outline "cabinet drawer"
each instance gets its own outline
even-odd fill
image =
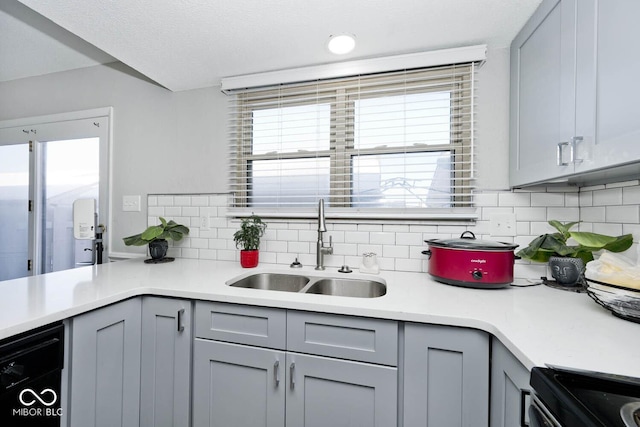
[[[337,315],[289,311],[287,319],[287,350],[306,353],[393,366],[397,366],[397,354],[398,326],[396,321],[364,318]]]
[[[286,346],[286,311],[279,309],[219,303],[199,301],[196,303],[195,322],[195,337],[215,340],[284,350]]]

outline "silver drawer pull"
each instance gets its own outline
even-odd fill
[[[177,311],[177,331],[179,332],[183,332],[185,328],[183,322],[183,318],[185,311],[185,309],[183,308]]]
[[[279,360],[276,360],[274,363],[274,378],[275,386],[278,387],[279,385],[280,380],[279,369]]]
[[[570,158],[572,163],[582,163],[584,159],[577,159],[575,155],[576,151],[576,144],[582,142],[584,137],[580,136],[575,136],[571,138],[570,151]]]
[[[289,374],[290,378],[290,388],[293,389],[295,388],[295,378],[294,374],[295,368],[295,362],[292,362],[290,365],[290,370]]]

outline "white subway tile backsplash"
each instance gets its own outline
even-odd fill
[[[383,244],[382,251],[382,256],[386,258],[398,258],[409,259],[409,246],[384,245]]]
[[[396,233],[386,232],[371,232],[369,238],[370,243],[375,244],[392,245],[396,244]],[[404,242],[399,241],[398,243],[404,244]]]
[[[164,208],[165,212],[165,215],[169,217],[173,217],[182,216],[182,208],[178,206],[168,206]]]
[[[383,226],[382,228],[382,224],[358,224],[358,231],[380,232],[382,232]]]
[[[564,197],[564,193],[531,193],[531,206],[544,206],[548,207],[553,206],[553,207],[565,205]]]
[[[516,220],[519,222],[542,221],[545,221],[547,217],[547,207],[517,207],[513,209],[516,216]]]
[[[166,215],[165,214],[165,207],[152,206],[148,208],[148,216],[157,217]]]
[[[576,221],[580,221],[580,212],[578,207],[572,208],[564,208],[548,207],[547,210],[547,220],[551,220],[554,219],[563,222]]]
[[[612,188],[610,189],[598,190],[593,192],[593,205],[596,206],[622,205],[622,188]]]
[[[158,196],[157,198],[158,206],[173,206],[174,197],[172,196]]]
[[[606,222],[611,223],[630,223],[635,224],[640,223],[640,209],[638,205],[625,205],[621,206],[606,206]]]
[[[633,187],[623,188],[623,204],[628,205],[634,204],[639,206],[640,202],[640,186]]]
[[[368,232],[360,231],[348,231],[346,232],[345,233],[345,240],[346,242],[355,243],[369,243],[369,234]]]
[[[478,193],[475,197],[479,219],[470,225],[463,222],[432,224],[421,224],[411,220],[404,223],[369,222],[361,224],[353,219],[327,222],[328,230],[324,237],[326,244],[332,238],[334,254],[325,256],[326,265],[334,269],[346,264],[358,269],[364,252],[378,253],[378,265],[384,270],[418,271],[427,272],[429,259],[421,252],[429,247],[423,240],[457,238],[466,230],[473,231],[478,238],[513,242],[523,247],[538,235],[556,231],[547,222],[550,218],[562,221],[581,221],[578,230],[614,235],[633,233],[636,243],[632,249],[636,251],[640,233],[640,181],[635,180],[622,183],[585,187],[538,187],[509,191],[486,191]],[[227,206],[230,196],[226,194],[199,195],[148,195],[147,200],[148,225],[157,225],[159,215],[191,226],[191,234],[181,242],[170,247],[170,256],[238,261],[240,256],[232,237],[240,225],[240,220],[227,216]],[[315,265],[315,244],[317,237],[317,222],[311,219],[281,220],[266,219],[268,227],[260,246],[260,263],[290,265],[296,256],[303,265]],[[516,237],[495,237],[490,235],[491,216],[514,213],[516,217]],[[545,274],[543,265],[521,262],[516,262],[516,271],[532,277]],[[200,229],[200,216],[209,214],[209,230]]]
[[[191,196],[191,206],[204,207],[209,206],[209,197],[205,196]]]
[[[498,194],[498,206],[504,207],[527,206],[531,205],[531,193],[517,193],[505,192]]]
[[[604,222],[606,217],[605,216],[605,207],[594,207],[588,206],[590,207],[584,207],[580,209],[581,215],[581,220],[585,222]]]

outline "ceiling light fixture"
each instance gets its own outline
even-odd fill
[[[351,34],[339,34],[330,36],[327,46],[330,52],[338,55],[342,55],[351,52],[355,47],[355,36]]]

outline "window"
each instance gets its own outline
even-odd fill
[[[314,207],[320,197],[332,208],[346,213],[380,215],[386,212],[412,213],[426,216],[458,212],[473,207],[473,91],[474,63],[439,67],[245,90],[235,93],[231,110],[231,187],[234,208],[241,211],[276,212],[283,216]]]

